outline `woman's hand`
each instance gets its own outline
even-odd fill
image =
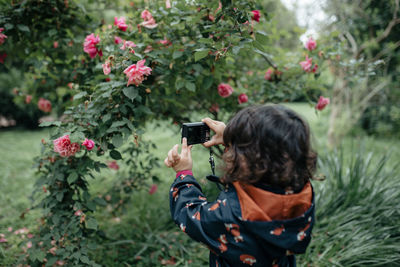
[[[203,146],[208,147],[210,147],[216,145],[223,144],[223,134],[226,126],[225,123],[218,121],[213,120],[209,118],[205,118],[201,120],[209,126],[209,128],[215,132],[215,135],[212,136],[211,140],[204,143],[203,142]]]
[[[193,164],[191,154],[191,150],[192,146],[188,146],[187,143],[187,139],[183,137],[182,143],[182,147],[181,152],[182,153],[178,154],[178,149],[179,145],[177,143],[168,153],[168,155],[164,161],[165,165],[168,167],[172,167],[175,171],[176,172],[187,170],[192,170]]]

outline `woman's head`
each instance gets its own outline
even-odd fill
[[[296,191],[301,189],[308,180],[312,177],[316,164],[317,154],[312,150],[310,142],[310,133],[308,124],[296,113],[285,106],[277,105],[248,107],[240,111],[230,120],[225,129],[223,137],[227,150],[223,157],[225,164],[225,177],[222,179],[226,182],[241,181],[251,183],[260,182],[267,185],[283,188],[290,188]]]

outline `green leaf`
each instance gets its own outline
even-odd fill
[[[58,192],[56,195],[56,197],[57,201],[61,202],[63,198],[64,194],[64,192]]]
[[[107,202],[102,198],[97,197],[93,200],[99,205],[102,206],[106,206],[107,204]]]
[[[260,50],[261,52],[265,52],[265,49],[263,45],[257,41],[253,41],[253,47],[256,49]]]
[[[125,96],[127,96],[132,102],[139,94],[138,89],[132,86],[128,87],[127,87],[123,89],[123,92]]]
[[[69,184],[71,184],[75,182],[78,178],[78,174],[76,172],[72,172],[67,178],[68,185]]]
[[[117,148],[119,147],[123,144],[123,140],[122,136],[123,135],[118,134],[114,135],[112,139],[112,144],[115,145],[113,146]]]
[[[41,127],[45,127],[53,125],[59,127],[61,125],[61,121],[51,121],[53,122],[46,121],[48,122],[43,122],[38,126]]]
[[[188,81],[186,81],[185,86],[189,91],[194,92],[196,91],[196,87],[195,84]]]
[[[110,127],[111,128],[117,128],[126,124],[126,121],[115,121],[115,123],[114,121]]]
[[[80,143],[84,141],[85,137],[84,133],[79,131],[74,131],[76,132],[73,132],[70,136],[71,143],[77,142]]]
[[[116,150],[111,150],[110,153],[111,158],[115,159],[116,160],[122,159],[122,155]]]
[[[213,43],[213,40],[210,38],[201,38],[197,41],[200,43],[211,44]]]
[[[111,115],[112,114],[108,113],[107,114],[103,116],[102,121],[105,122],[109,120],[110,118],[111,120]]]
[[[17,27],[20,31],[28,32],[29,34],[30,30],[29,27],[25,26],[27,25],[18,24]]]
[[[208,49],[204,50],[198,51],[194,53],[195,61],[198,61],[203,58],[207,56],[210,50]]]
[[[176,59],[182,56],[183,54],[183,52],[181,51],[174,51],[173,56],[172,54],[173,59]]]
[[[86,228],[89,229],[97,230],[98,225],[97,220],[93,218],[88,218],[90,219],[86,220]],[[82,257],[81,258],[82,260]]]
[[[81,256],[80,259],[81,262],[87,264],[91,263],[90,262],[89,258],[86,256]],[[92,229],[92,228],[87,227],[87,228]]]
[[[87,92],[84,91],[79,93],[75,95],[74,95],[73,99],[76,100],[81,98],[87,95]]]
[[[212,76],[208,76],[204,78],[202,86],[202,89],[206,90],[210,88],[213,82],[213,78]]]
[[[9,23],[6,23],[4,26],[4,27],[6,30],[10,30],[14,28],[14,25]]]
[[[268,43],[268,36],[263,32],[260,31],[256,32],[256,39],[259,43],[264,45]]]

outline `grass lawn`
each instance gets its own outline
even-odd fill
[[[128,206],[130,210],[117,218],[109,213],[101,211],[98,215],[100,226],[109,235],[114,236],[116,240],[125,240],[125,242],[104,244],[95,257],[105,265],[111,266],[117,257],[139,257],[149,255],[154,258],[147,261],[136,261],[134,266],[150,266],[158,262],[160,258],[169,257],[170,244],[164,240],[174,239],[181,244],[172,248],[181,251],[181,254],[190,254],[189,258],[176,258],[179,266],[203,266],[207,264],[208,258],[208,251],[199,245],[189,241],[183,234],[177,234],[178,230],[170,220],[168,206],[168,193],[169,185],[174,177],[174,172],[170,169],[163,167],[163,161],[168,150],[175,144],[180,142],[180,136],[179,127],[168,122],[156,122],[147,125],[147,134],[142,138],[153,141],[158,146],[153,152],[160,160],[160,168],[153,171],[161,178],[158,191],[153,195],[149,195],[146,190],[134,193],[131,201]],[[19,254],[22,247],[26,245],[27,239],[18,239],[8,232],[9,226],[15,230],[24,227],[32,229],[36,226],[40,217],[40,211],[28,212],[23,219],[19,216],[31,206],[30,197],[35,180],[35,171],[33,158],[40,154],[40,140],[48,138],[48,130],[28,131],[16,129],[0,130],[0,233],[7,234],[11,246],[4,250],[4,245],[0,243],[0,266],[12,265],[15,255]],[[384,155],[391,151],[393,155],[388,161],[386,168],[392,168],[397,164],[400,157],[400,141],[396,140],[378,139],[362,135],[358,137],[346,137],[343,141],[344,154],[351,151],[351,147],[363,145],[366,152],[372,152],[377,155]],[[314,142],[319,154],[324,155],[331,153],[326,144],[326,136],[328,116],[327,110],[317,116],[312,107],[307,104],[296,104],[288,104],[309,121],[314,137]],[[217,192],[213,184],[207,183],[204,178],[210,171],[208,160],[208,150],[200,145],[193,147],[194,173],[205,186],[205,192],[214,196]],[[106,170],[95,180],[91,181],[93,195],[101,194],[118,179],[118,172],[111,170]],[[125,255],[121,247],[130,247],[131,251],[136,251],[135,255]],[[125,266],[130,266],[131,262],[127,262]]]

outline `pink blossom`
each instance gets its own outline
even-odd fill
[[[151,13],[147,10],[143,10],[141,14],[141,18],[146,21],[153,19],[153,17]]]
[[[253,20],[257,22],[259,22],[260,18],[260,11],[258,10],[254,10],[252,11],[251,11],[253,15],[252,17],[252,21]]]
[[[119,166],[116,161],[112,161],[108,163],[108,167],[111,169],[113,169],[118,170],[119,168]]]
[[[167,9],[171,8],[171,4],[170,0],[166,0],[166,7]]]
[[[5,41],[6,38],[8,38],[5,34],[1,33],[4,31],[4,28],[0,28],[0,45],[2,45]]]
[[[119,44],[123,42],[123,39],[117,36],[114,36],[114,42],[115,44]]]
[[[83,45],[84,49],[84,52],[88,53],[91,58],[97,57],[96,56],[98,53],[101,58],[102,54],[102,51],[97,49],[96,45],[100,42],[100,39],[98,35],[96,37],[93,33],[87,36],[86,37]]]
[[[6,243],[7,241],[8,240],[2,237],[1,239],[0,237],[0,243]]]
[[[318,68],[318,64],[315,64],[313,68],[312,67],[312,72],[315,73],[317,72]]]
[[[43,111],[44,112],[51,112],[52,108],[51,102],[49,100],[42,98],[40,98],[38,102],[38,106],[39,110]]]
[[[34,235],[30,233],[28,235],[27,233],[27,237],[30,239],[34,237]]]
[[[148,53],[152,51],[153,49],[151,45],[150,45],[146,46],[146,47],[144,51],[144,53]]]
[[[58,260],[54,263],[58,266],[62,266],[66,263],[65,262],[61,260]]]
[[[53,46],[55,49],[58,48],[59,44],[58,41],[54,41],[53,44]]]
[[[12,227],[8,227],[7,231],[8,229],[8,232],[12,232],[13,230],[13,228]]]
[[[248,97],[245,93],[241,93],[238,97],[238,100],[239,104],[245,103],[248,102]]]
[[[323,59],[324,53],[323,51],[319,51],[318,54],[318,55],[321,59],[322,57]]]
[[[25,103],[28,104],[30,103],[32,99],[32,95],[26,95],[25,99]]]
[[[272,70],[274,69],[269,68],[266,72],[264,77],[266,80],[271,81],[272,79],[272,75],[274,71]]]
[[[131,84],[135,84],[137,86],[142,83],[145,78],[145,74],[147,76],[151,74],[152,69],[143,64],[147,61],[144,59],[139,61],[135,64],[130,65],[129,67],[124,70],[124,72],[128,79],[127,87]]]
[[[94,148],[95,144],[93,140],[85,138],[84,143],[83,141],[82,145],[85,146],[88,151],[92,150]]]
[[[123,44],[120,48],[121,50],[125,50],[127,48],[131,48],[136,47],[136,44],[134,42],[130,41],[123,40]],[[135,53],[135,52],[132,48],[131,53]]]
[[[83,214],[82,210],[79,210],[75,211],[74,215],[77,216],[79,216],[83,215]]]
[[[71,82],[70,82],[66,85],[71,89],[72,89],[74,84]]]
[[[221,97],[226,98],[230,96],[233,92],[233,88],[228,84],[224,83],[222,83],[218,85],[218,93]]]
[[[128,26],[127,25],[125,21],[125,18],[124,17],[118,18],[119,17],[114,17],[114,25],[115,25],[121,30],[125,32],[126,31]]]
[[[154,184],[150,187],[149,192],[150,196],[151,195],[155,193],[157,191],[158,187],[156,184]]]
[[[155,20],[151,14],[148,10],[143,10],[141,14],[141,18],[145,21],[140,24],[141,25],[144,27],[151,29],[153,29],[159,25],[155,22]]]
[[[217,103],[213,103],[215,104],[212,104],[210,108],[209,107],[210,112],[218,113],[220,109],[219,110],[219,105]]]
[[[80,150],[80,145],[77,143],[71,143],[69,135],[65,135],[57,139],[53,140],[54,149],[54,153],[55,152],[59,153],[61,157],[67,157],[72,156]]]
[[[318,101],[318,102],[315,107],[316,109],[321,111],[322,110],[330,103],[330,99],[328,98],[326,98],[322,96],[321,95]]]
[[[312,62],[312,58],[308,58],[308,55],[306,55],[306,60],[299,63],[303,69],[303,70],[307,72],[311,72]]]
[[[3,52],[5,53],[0,53],[0,63],[4,64],[4,61],[7,56],[7,53]]]
[[[164,38],[164,39],[157,42],[166,46],[168,46],[172,44],[171,41],[166,38]]]
[[[32,247],[32,242],[30,241],[28,242],[27,243],[27,247],[28,249]]]
[[[314,50],[316,48],[317,44],[315,40],[311,37],[308,37],[310,38],[306,41],[305,46],[305,48],[310,51]]]
[[[110,74],[111,70],[111,64],[109,60],[107,60],[104,65],[103,63],[102,66],[104,75],[106,75]]]

